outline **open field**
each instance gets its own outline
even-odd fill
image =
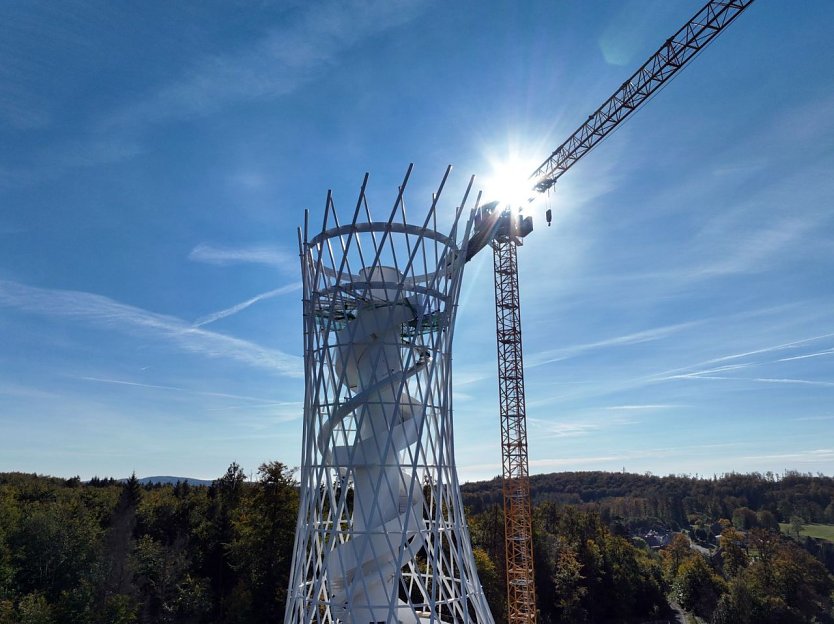
[[[834,543],[834,525],[826,524],[805,524],[801,530],[800,535],[805,536],[809,536],[815,538],[820,538]],[[780,523],[780,530],[786,534],[791,534],[791,525],[787,523]]]

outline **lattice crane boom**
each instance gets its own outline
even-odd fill
[[[522,347],[520,294],[518,282],[517,247],[532,230],[532,220],[511,207],[501,208],[495,202],[482,206],[476,217],[475,230],[469,244],[467,261],[489,244],[493,248],[495,289],[504,510],[506,571],[509,624],[536,624],[536,613],[531,512]],[[748,7],[755,0],[711,0],[682,27],[561,145],[530,176],[534,190],[541,193],[549,190],[563,174],[652,96]]]
[[[545,193],[574,164],[602,140],[632,113],[650,98],[749,6],[755,0],[714,0],[709,2],[679,30],[662,45],[641,67],[532,173],[530,179],[534,181],[534,190]]]

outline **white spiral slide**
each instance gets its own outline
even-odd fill
[[[328,561],[327,572],[333,594],[333,616],[344,622],[388,622],[392,618],[404,624],[420,622],[411,607],[400,600],[397,614],[389,614],[398,571],[406,561],[413,560],[424,545],[420,530],[424,528],[422,489],[415,487],[409,475],[402,468],[401,454],[418,441],[425,413],[422,402],[409,396],[406,382],[431,362],[428,349],[410,346],[402,339],[403,326],[417,317],[414,302],[397,296],[402,277],[394,268],[384,267],[363,274],[368,280],[366,302],[337,334],[339,348],[334,370],[353,391],[352,397],[327,420],[319,434],[320,451],[334,466],[351,467],[354,489],[352,538],[336,546]],[[357,411],[358,432],[353,444],[326,448],[333,429],[349,415]]]

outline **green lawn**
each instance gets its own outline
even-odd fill
[[[800,534],[803,536],[809,536],[815,538],[820,538],[834,543],[834,525],[824,524],[804,524]],[[792,532],[791,525],[787,523],[780,523],[780,528],[783,533],[790,535]]]

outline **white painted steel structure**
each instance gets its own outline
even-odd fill
[[[437,208],[449,171],[445,175],[421,226],[406,221],[404,193],[411,171],[410,166],[387,220],[373,221],[366,199],[367,174],[350,222],[340,224],[329,192],[321,231],[309,237],[308,219],[299,235],[304,291],[305,372],[306,377],[300,508],[285,623],[418,624],[431,622],[489,624],[493,621],[477,576],[454,463],[450,356],[456,308],[474,210],[463,225],[461,219],[472,182],[455,211],[449,236],[437,232]]]

